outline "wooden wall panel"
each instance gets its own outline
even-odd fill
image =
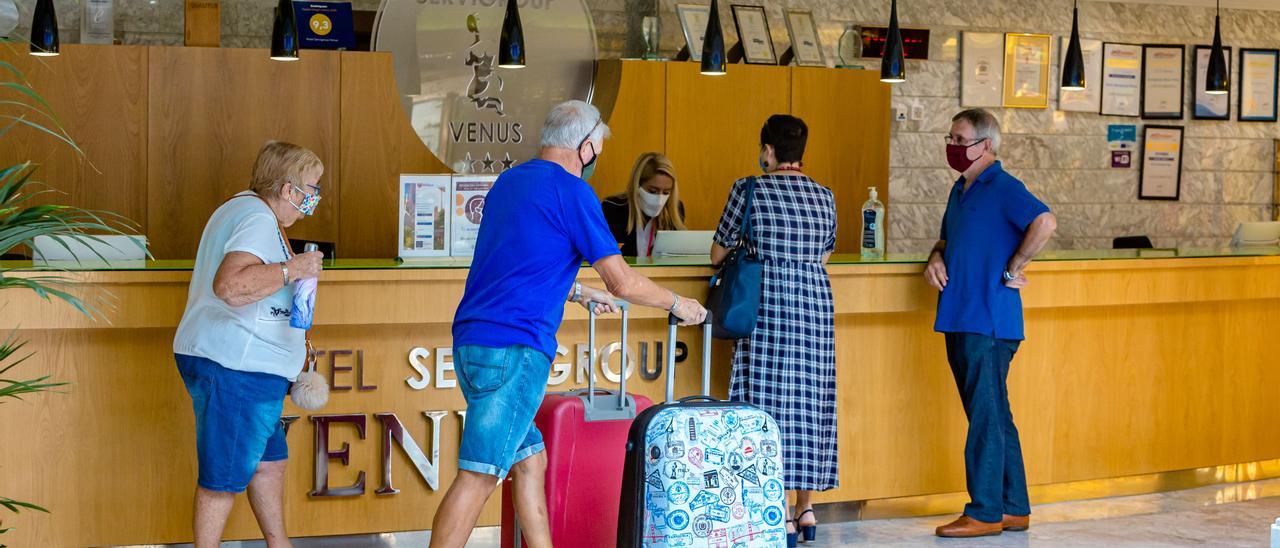
[[[448,173],[453,172],[433,155],[412,129],[404,112],[395,84],[391,54],[379,52],[342,52],[341,57],[340,123],[342,130],[340,148],[342,160],[341,170],[343,207],[340,216],[340,244],[336,252],[343,257],[396,257],[398,181],[400,173]]]
[[[711,77],[700,75],[698,63],[667,63],[666,152],[680,174],[682,200],[686,203],[686,224],[692,230],[713,230],[718,222],[733,180],[758,173],[759,129],[771,114],[790,112],[790,67],[747,65],[731,65],[726,76]]]
[[[323,200],[315,216],[299,222],[289,233],[291,237],[336,242],[340,207],[339,104],[340,53],[308,50],[298,62],[272,62],[264,50],[151,47],[150,52],[148,179],[148,218],[153,254],[158,258],[194,258],[203,227],[212,211],[234,193],[247,189],[256,155],[263,143],[272,139],[289,141],[314,150],[325,164]]]
[[[807,174],[833,190],[839,215],[837,253],[859,252],[860,207],[869,196],[867,187],[876,185],[880,201],[889,204],[888,184],[891,87],[879,81],[875,71],[797,67],[792,69],[791,92],[791,114],[804,119],[810,131],[803,167]]]
[[[634,60],[604,60],[597,63],[596,93],[593,102],[600,109],[612,132],[612,137],[606,141],[597,169],[590,182],[601,199],[626,190],[634,163],[640,154],[653,151],[662,152],[666,151],[666,63]],[[683,182],[684,174],[677,165],[677,175]]]
[[[64,193],[50,196],[44,200],[92,209],[113,211],[140,224],[140,233],[147,229],[146,165],[147,117],[147,72],[148,48],[139,46],[104,46],[65,44],[57,57],[34,57],[26,54],[25,45],[0,48],[0,58],[23,72],[30,85],[45,98],[85,155],[82,159],[70,147],[51,137],[30,128],[19,128],[0,138],[0,165],[6,166],[28,160],[41,164],[34,178]],[[31,111],[0,105],[0,114],[32,116]],[[10,90],[3,93],[3,100],[28,98]]]

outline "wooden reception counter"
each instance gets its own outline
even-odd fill
[[[1009,384],[1031,483],[1039,485],[1164,472],[1280,458],[1279,415],[1276,320],[1280,302],[1280,253],[1203,250],[1050,253],[1030,268],[1031,285],[1024,293],[1028,338],[1015,361]],[[53,514],[4,515],[5,542],[18,546],[78,546],[187,542],[196,465],[190,403],[172,361],[171,341],[185,302],[190,263],[159,262],[77,274],[82,280],[114,295],[116,307],[106,321],[89,321],[65,305],[45,303],[32,294],[6,291],[3,326],[30,340],[34,357],[5,376],[23,378],[45,375],[72,383],[63,390],[0,406],[0,495],[42,504]],[[467,273],[465,261],[432,262],[348,261],[330,265],[322,277],[314,339],[325,354],[319,363],[337,391],[324,411],[310,415],[287,405],[291,457],[287,507],[290,533],[298,536],[425,529],[454,473],[464,403],[449,365],[450,321]],[[829,268],[836,298],[841,487],[819,497],[822,502],[868,500],[962,491],[965,421],[944,356],[942,338],[931,331],[935,293],[923,283],[921,256],[894,256],[874,263],[837,255]],[[656,344],[666,335],[662,312],[637,308],[632,326],[632,356],[638,360],[629,386],[659,400],[660,382],[641,378],[657,367]],[[584,386],[569,364],[585,349],[585,314],[569,307],[549,391]],[[703,295],[709,273],[704,259],[642,264],[644,274],[687,295]],[[677,366],[681,394],[695,390],[701,336],[687,329],[688,358]],[[258,535],[247,505],[241,503],[228,527],[228,539]],[[717,394],[725,394],[731,346],[717,342],[713,377]],[[616,319],[601,324],[601,347],[616,341]],[[619,357],[603,347],[609,376],[618,370]],[[4,263],[8,276],[31,275],[18,264]],[[497,523],[495,504],[481,517],[484,524]],[[405,446],[422,449],[416,467]]]

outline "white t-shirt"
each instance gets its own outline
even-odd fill
[[[214,295],[213,281],[225,255],[232,252],[250,253],[269,265],[288,260],[288,253],[274,214],[263,201],[246,191],[219,207],[209,220],[202,234],[190,285],[185,312],[178,328],[173,347],[175,353],[207,358],[228,369],[274,374],[293,381],[303,368],[305,357],[305,331],[289,326],[290,313],[294,290],[291,284],[260,301],[235,308]]]

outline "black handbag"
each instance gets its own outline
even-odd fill
[[[719,339],[738,339],[748,337],[755,328],[759,312],[762,289],[763,265],[750,244],[751,218],[751,206],[757,177],[750,177],[746,183],[745,200],[737,245],[730,251],[719,270],[711,279],[708,303],[714,319],[713,336]]]

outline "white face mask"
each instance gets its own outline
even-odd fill
[[[670,195],[657,194],[651,193],[643,188],[638,188],[638,194],[641,209],[648,217],[656,217],[661,212]]]

